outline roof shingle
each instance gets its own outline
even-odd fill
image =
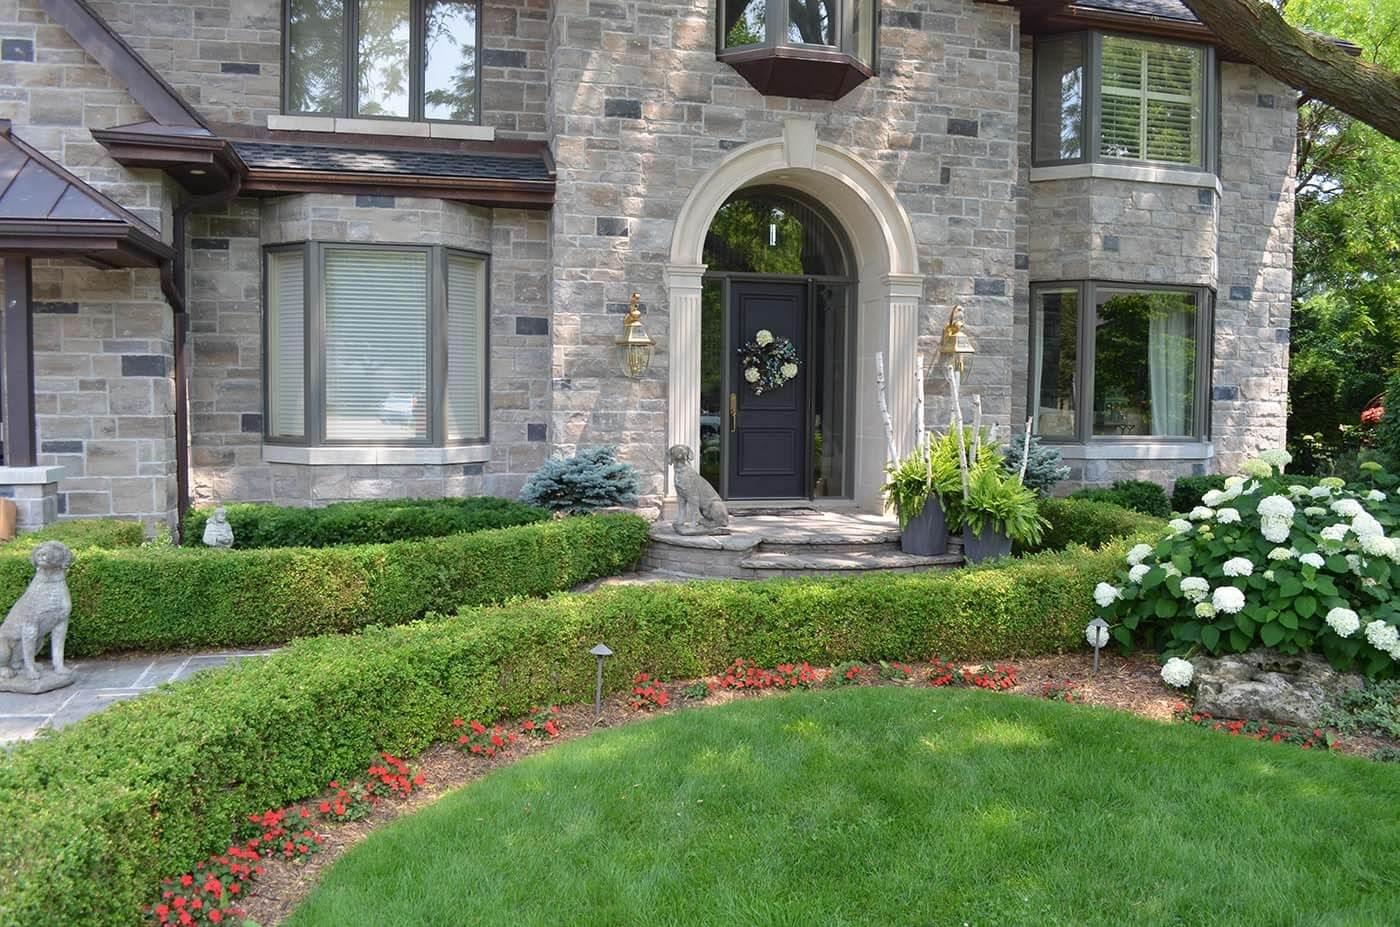
[[[239,156],[248,167],[256,169],[474,179],[548,182],[554,180],[542,155],[508,155],[432,150],[361,149],[278,142],[235,140],[234,146]]]

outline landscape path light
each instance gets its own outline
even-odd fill
[[[604,663],[606,658],[613,655],[613,651],[604,644],[599,643],[589,651],[596,657],[595,711],[595,723],[600,722],[602,717],[602,700]]]
[[[1086,639],[1093,648],[1093,670],[1095,674],[1099,671],[1100,659],[1100,651],[1109,641],[1109,625],[1104,619],[1095,617],[1088,625],[1085,633]]]

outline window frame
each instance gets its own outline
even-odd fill
[[[871,21],[871,52],[869,64],[863,61],[853,45],[853,18],[850,14],[850,7],[855,0],[835,0],[838,29],[838,46],[791,42],[786,39],[789,0],[763,0],[766,14],[772,14],[775,5],[782,11],[782,18],[765,15],[765,36],[762,42],[730,47],[725,47],[725,35],[722,29],[726,6],[735,0],[714,0],[716,59],[722,61],[735,55],[752,54],[760,50],[772,52],[778,49],[791,49],[801,57],[823,60],[844,61],[849,60],[862,68],[868,69],[872,78],[880,73],[880,37],[882,0],[867,0],[873,7]]]
[[[1092,163],[1144,166],[1219,174],[1220,121],[1220,91],[1219,58],[1213,45],[1119,31],[1087,30],[1082,32],[1049,34],[1035,37],[1031,74],[1031,151],[1033,168]],[[1101,151],[1101,116],[1100,93],[1103,41],[1107,37],[1201,49],[1203,53],[1201,83],[1201,159],[1195,163],[1102,156]],[[1080,122],[1081,156],[1068,159],[1042,159],[1035,156],[1041,130],[1038,104],[1040,87],[1038,81],[1043,39],[1064,41],[1075,37],[1079,39],[1084,70]]]
[[[477,250],[444,245],[386,244],[311,239],[262,247],[261,337],[262,441],[269,445],[296,447],[384,447],[439,448],[489,445],[491,422],[491,254]],[[326,438],[325,371],[325,303],[324,256],[327,249],[392,251],[422,253],[427,257],[428,300],[427,355],[428,434],[425,440],[348,440]],[[482,390],[481,433],[478,437],[447,439],[446,412],[448,345],[446,333],[448,258],[451,254],[480,261],[482,326],[481,361]],[[271,405],[269,352],[271,314],[268,303],[269,255],[275,253],[302,253],[303,259],[304,358],[303,363],[303,435],[298,438],[270,435]]]
[[[1214,323],[1216,292],[1213,287],[1102,279],[1037,281],[1030,286],[1027,362],[1027,414],[1034,422],[1033,433],[1039,436],[1037,384],[1034,375],[1040,325],[1039,298],[1044,291],[1077,291],[1080,309],[1076,342],[1076,375],[1080,384],[1079,397],[1075,405],[1075,433],[1072,437],[1059,435],[1041,437],[1046,444],[1061,447],[1097,445],[1102,446],[1151,444],[1172,445],[1198,444],[1211,439],[1210,417],[1214,360]],[[1189,435],[1094,435],[1093,428],[1095,348],[1098,323],[1098,294],[1104,291],[1176,292],[1193,294],[1196,299],[1196,337],[1195,394],[1193,398],[1194,432]]]
[[[433,119],[425,116],[425,63],[426,13],[429,0],[410,0],[409,79],[409,115],[403,116],[358,114],[359,92],[357,73],[359,41],[359,21],[358,0],[341,0],[346,34],[345,49],[340,62],[343,93],[335,112],[310,112],[291,108],[289,99],[290,55],[290,20],[292,0],[281,0],[281,24],[282,32],[280,106],[284,115],[383,121],[387,123],[435,123],[453,125],[480,125],[482,120],[483,0],[463,0],[474,5],[476,10],[474,39],[477,61],[477,85],[474,112],[468,120]]]

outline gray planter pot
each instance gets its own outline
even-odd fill
[[[911,519],[901,534],[900,542],[903,553],[921,556],[941,556],[947,552],[948,542],[948,530],[944,513],[938,496],[934,495],[928,498],[918,516]]]
[[[995,529],[990,521],[985,521],[981,533],[973,533],[970,527],[963,527],[964,555],[967,562],[973,563],[1010,555],[1012,548],[1012,542],[1010,538]]]

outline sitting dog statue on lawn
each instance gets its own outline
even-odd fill
[[[672,526],[677,534],[692,535],[727,534],[728,514],[725,504],[711,484],[703,478],[692,464],[694,453],[688,445],[678,444],[669,448],[668,457],[673,466],[678,509],[677,517]]]
[[[25,591],[10,609],[0,628],[0,690],[35,694],[69,685],[74,681],[74,674],[64,666],[64,646],[71,610],[71,598],[66,582],[66,572],[73,560],[71,551],[60,541],[47,541],[37,546],[30,557],[37,571]],[[51,636],[52,673],[41,673],[36,663],[36,655],[45,637]],[[15,678],[21,668],[24,679]]]

